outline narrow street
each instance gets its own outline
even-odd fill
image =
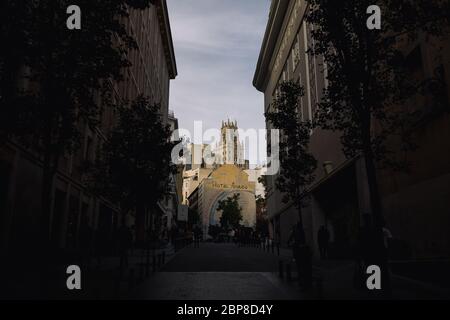
[[[217,299],[230,300],[289,300],[301,298],[300,291],[295,284],[286,282],[280,279],[277,274],[278,262],[278,256],[260,249],[251,247],[239,247],[231,243],[220,244],[212,243],[202,243],[199,248],[189,247],[182,250],[173,257],[160,272],[156,274],[137,288],[132,298],[145,299],[159,299],[164,300],[168,299],[183,300]]]
[[[450,4],[450,0],[344,1],[304,0],[199,0],[31,1],[1,0],[0,55],[0,301],[34,300],[39,301],[144,301],[145,315],[177,315],[179,319],[191,319],[215,305],[231,306],[225,314],[241,319],[264,313],[249,307],[274,305],[274,317],[280,309],[298,317],[308,315],[301,305],[305,301],[319,301],[312,314],[326,312],[323,301],[398,300],[450,300]]]
[[[126,295],[126,299],[171,300],[292,300],[327,299],[349,300],[358,299],[379,299],[376,294],[368,296],[366,292],[354,289],[354,262],[350,260],[332,260],[314,261],[314,274],[321,278],[320,290],[315,280],[312,291],[304,292],[299,289],[296,279],[295,264],[289,249],[281,249],[279,257],[276,250],[272,253],[256,247],[240,247],[232,243],[201,243],[199,248],[195,248],[191,245],[179,251],[171,258],[162,269],[137,286],[130,294]],[[392,299],[441,299],[448,296],[449,291],[427,283],[416,281],[392,274],[393,294]],[[290,262],[292,274],[291,280],[287,280],[286,269],[286,262]],[[280,278],[278,266],[280,259],[284,264],[284,277]]]

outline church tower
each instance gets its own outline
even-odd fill
[[[240,167],[245,167],[244,153],[244,149],[239,139],[239,137],[237,121],[230,121],[229,119],[226,121],[222,121],[221,130],[221,137],[219,145],[216,154],[217,156],[216,163],[221,164],[234,164]]]

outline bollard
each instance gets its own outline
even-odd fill
[[[273,255],[274,253],[274,242],[272,242],[271,245],[271,251]]]
[[[291,265],[292,264],[288,263],[286,265],[286,278],[288,282],[291,282],[292,278],[291,269]]]
[[[319,299],[323,299],[323,280],[321,276],[319,276],[316,280],[317,296]]]
[[[119,282],[123,277],[124,269],[123,265],[120,265],[119,268]]]
[[[120,285],[122,276],[122,272],[123,272],[121,267],[118,267],[118,272],[117,276],[115,280],[114,289],[114,297],[118,298],[120,295]]]
[[[280,245],[281,244],[277,243],[277,255],[280,256]]]
[[[282,279],[284,277],[283,266],[283,261],[281,260],[279,260],[279,275]]]
[[[139,263],[139,282],[142,282],[144,278],[144,263],[140,262],[142,263]]]
[[[149,276],[150,262],[150,257],[149,250],[147,250],[146,259],[146,269],[145,276],[147,277]]]
[[[134,268],[130,269],[129,274],[129,280],[128,287],[130,291],[134,286],[134,280],[135,282],[134,275],[134,269],[132,269]]]

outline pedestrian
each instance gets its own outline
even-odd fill
[[[235,230],[233,229],[231,229],[228,234],[229,240],[233,241],[234,243],[235,241]]]
[[[122,224],[119,230],[118,231],[118,244],[119,248],[120,264],[120,268],[127,267],[129,266],[128,255],[129,251],[132,245],[133,237],[132,233],[130,229],[126,224],[125,219],[122,219]]]
[[[365,272],[368,266],[378,264],[380,254],[379,245],[377,240],[377,236],[375,228],[373,225],[371,216],[368,214],[363,214],[362,219],[363,223],[359,230],[357,241],[355,263],[356,261],[355,273],[354,277],[355,281],[355,287],[364,289],[366,288],[365,281],[366,281]]]
[[[131,243],[130,252],[131,256],[133,256],[135,247],[136,239],[136,229],[134,224],[133,224],[130,229],[131,235],[132,236]]]
[[[328,256],[328,252],[330,236],[329,232],[325,225],[322,225],[319,229],[317,238],[320,254],[321,259],[326,259]]]
[[[79,244],[81,255],[81,264],[89,266],[91,261],[92,249],[93,231],[89,223],[89,218],[85,213],[81,218],[79,236]]]
[[[384,244],[386,249],[389,251],[389,245],[393,237],[391,232],[385,225],[382,229],[383,235]]]
[[[194,233],[193,231],[194,239],[194,248],[199,248],[201,234],[201,230],[199,226],[197,224],[194,228]]]
[[[310,289],[312,286],[312,256],[309,247],[306,243],[306,237],[302,225],[299,221],[297,224],[293,226],[291,233],[288,240],[288,244],[292,245],[293,253],[294,258],[296,262],[298,277],[300,286],[306,289]]]

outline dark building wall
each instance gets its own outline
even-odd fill
[[[398,241],[411,249],[413,256],[418,258],[425,257],[449,256],[450,204],[450,183],[449,179],[450,165],[450,130],[448,102],[442,111],[431,108],[431,98],[429,94],[425,99],[413,98],[403,107],[422,111],[422,116],[418,118],[414,131],[415,142],[419,149],[408,154],[411,165],[411,171],[407,173],[379,170],[378,175],[387,227]],[[306,7],[305,1],[299,0],[282,1],[273,0],[267,27],[260,53],[253,83],[258,90],[264,93],[264,111],[268,110],[280,82],[287,80],[297,81],[305,87],[305,95],[298,106],[302,116],[310,119],[315,107],[315,103],[321,99],[321,92],[327,84],[324,75],[326,68],[321,60],[305,54],[305,50],[312,41],[308,27],[303,22],[303,15]],[[312,197],[311,202],[303,212],[303,219],[314,250],[317,255],[316,233],[321,224],[327,224],[330,230],[332,242],[339,242],[341,231],[334,228],[347,229],[351,239],[359,216],[370,213],[370,204],[363,158],[346,159],[342,152],[339,134],[316,129],[312,134],[310,148],[318,162],[315,181],[310,187]],[[450,58],[449,41],[437,41],[431,38],[422,37],[411,48],[405,48],[405,53],[411,52],[411,75],[414,79],[436,75],[437,67],[441,67],[447,100],[450,95]],[[278,227],[282,244],[286,244],[287,235],[298,215],[292,205],[283,203],[281,194],[275,187],[276,176],[268,176],[267,210],[275,230]],[[333,221],[345,213],[348,221],[346,226]],[[326,174],[324,166],[328,161],[332,171]],[[337,195],[342,191],[349,193],[350,197]],[[393,149],[399,149],[397,142],[393,140]],[[345,171],[345,178],[336,178]],[[297,52],[299,59],[291,59]],[[347,249],[340,250],[344,256]],[[271,129],[271,125],[267,122],[267,129]]]
[[[80,127],[83,134],[80,147],[73,154],[63,156],[59,161],[54,190],[53,209],[50,225],[52,241],[55,247],[70,248],[77,246],[77,237],[81,217],[84,213],[89,217],[90,225],[97,230],[96,238],[100,244],[111,245],[110,239],[119,222],[118,207],[105,199],[96,197],[89,193],[83,184],[83,172],[82,168],[84,160],[93,160],[97,151],[115,123],[116,116],[113,110],[106,107],[100,117],[100,125],[92,129],[80,121]],[[154,103],[160,103],[163,120],[167,122],[169,97],[169,81],[177,76],[177,72],[167,9],[166,0],[158,0],[145,11],[131,10],[130,15],[126,22],[127,29],[137,42],[139,48],[130,52],[128,57],[133,66],[125,71],[124,81],[113,84],[116,99],[132,99],[141,94],[149,96]],[[0,253],[4,254],[17,248],[27,248],[32,243],[38,228],[41,199],[42,177],[42,165],[39,155],[15,142],[11,141],[0,147],[0,169],[1,181],[0,188],[8,190],[0,198]]]

